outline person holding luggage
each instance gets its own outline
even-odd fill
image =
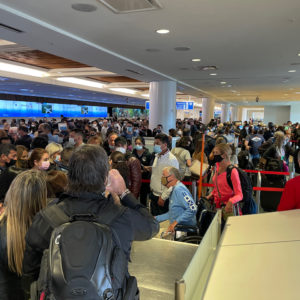
[[[227,169],[230,165],[230,159],[232,151],[229,145],[221,143],[215,146],[213,150],[213,164],[215,164],[213,179],[214,186],[212,192],[208,195],[207,199],[213,199],[216,206],[216,208],[220,208],[225,207],[225,213],[229,214],[233,212],[233,205],[237,203],[243,199],[243,196],[239,174],[236,168],[233,168],[231,172],[231,179],[233,190],[229,185],[227,181]]]
[[[23,262],[24,284],[28,296],[30,284],[41,274],[49,273],[50,279],[56,282],[56,286],[51,285],[47,280],[45,284],[49,287],[44,292],[58,300],[71,299],[120,299],[129,291],[132,300],[139,299],[136,282],[128,272],[128,264],[132,240],[147,240],[156,235],[159,230],[159,225],[144,206],[140,204],[130,191],[126,187],[125,182],[117,170],[109,170],[108,158],[104,149],[96,145],[83,145],[74,151],[69,161],[68,184],[67,192],[60,197],[56,204],[49,206],[36,216],[26,236],[26,245]],[[56,251],[59,251],[60,262],[57,262],[58,256],[52,257],[51,262],[57,261],[55,267],[45,264],[48,260],[42,259],[43,253],[49,246],[54,247],[60,244],[60,236],[54,236],[61,227],[68,226],[69,230],[64,233],[63,229],[61,235],[66,234],[68,238],[62,240],[64,241]],[[105,197],[105,189],[118,195],[122,205],[114,203],[113,199]],[[103,268],[103,265],[113,273],[109,274]],[[59,219],[65,219],[55,227],[54,223],[58,223]],[[106,253],[108,257],[103,257],[100,253]],[[108,283],[104,291],[103,282]],[[102,263],[98,264],[98,257]],[[56,272],[51,273],[54,267]],[[39,298],[43,293],[38,293]],[[50,244],[51,235],[53,239]],[[65,265],[62,270],[61,265]],[[36,290],[32,288],[32,293]]]
[[[5,197],[5,207],[0,219],[0,290],[1,300],[25,300],[21,284],[22,268],[22,264],[25,247],[25,235],[33,218],[37,212],[46,206],[47,192],[46,181],[41,171],[35,170],[29,170],[23,172],[16,177],[12,183]]]

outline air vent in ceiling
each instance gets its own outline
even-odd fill
[[[2,23],[0,23],[0,28],[12,31],[18,33],[23,33],[23,31],[21,30],[10,26]]]
[[[115,13],[119,14],[124,13],[128,13],[144,11],[161,9],[163,7],[162,6],[158,0],[97,0],[106,6],[110,9]]]

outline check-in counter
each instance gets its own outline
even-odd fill
[[[215,261],[208,278],[203,298],[197,299],[212,300],[221,300],[225,299],[236,300],[270,300],[296,300],[300,299],[300,287],[299,283],[300,271],[300,261],[299,257],[300,249],[300,210],[269,213],[236,217],[229,218],[224,230],[222,238],[219,245]]]
[[[178,242],[165,240],[155,238],[151,240],[142,242],[134,242],[132,247],[131,256],[132,263],[129,264],[129,273],[136,276],[141,295],[141,300],[161,300],[174,300],[174,291],[175,281],[182,277],[197,249],[197,245]]]

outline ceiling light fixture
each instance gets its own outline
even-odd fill
[[[290,70],[287,72],[291,73],[295,73],[297,71],[295,70]]]
[[[212,76],[216,76],[218,74],[216,73],[211,73],[208,75]]]
[[[200,62],[202,60],[199,58],[196,58],[192,59],[192,62]]]
[[[0,71],[4,71],[14,73],[31,76],[38,77],[44,77],[48,76],[47,72],[41,71],[36,69],[25,67],[7,63],[0,62]]]
[[[75,84],[92,87],[96,88],[100,88],[100,89],[105,87],[106,86],[102,83],[94,81],[88,80],[72,77],[58,77],[60,78],[56,78],[56,80],[69,83]]]
[[[119,92],[129,94],[135,94],[137,91],[131,89],[123,88],[110,88],[110,90],[117,92]]]
[[[150,98],[149,97],[151,96],[148,94],[141,94],[142,96]]]
[[[171,31],[167,29],[159,29],[155,31],[157,32],[155,33],[162,34],[167,34]]]
[[[300,56],[300,52],[299,51],[298,56]]]
[[[227,83],[228,82],[222,81],[219,83],[223,85]]]
[[[229,87],[229,88],[233,86],[229,84],[229,85],[226,86]]]

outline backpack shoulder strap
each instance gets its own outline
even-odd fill
[[[126,208],[127,207],[121,206],[112,205],[111,207],[104,210],[100,215],[96,217],[96,222],[101,224],[110,225],[119,217],[125,212]]]
[[[235,166],[231,165],[230,164],[227,168],[226,172],[226,176],[227,182],[231,189],[233,189],[233,186],[231,178],[231,173],[234,168],[236,168]]]
[[[52,204],[54,205],[49,206],[44,210],[43,210],[40,212],[43,218],[50,224],[53,229],[61,225],[62,224],[67,223],[70,219],[70,217],[60,208],[56,204]]]

